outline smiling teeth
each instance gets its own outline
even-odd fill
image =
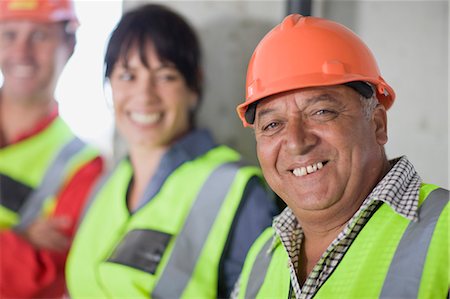
[[[156,123],[160,118],[161,114],[159,113],[149,113],[151,114],[143,113],[136,113],[136,112],[130,114],[130,118],[135,122],[143,125],[147,125]]]
[[[321,162],[316,163],[305,167],[296,168],[293,170],[293,174],[296,176],[302,176],[315,172],[320,169],[323,168],[323,163]]]

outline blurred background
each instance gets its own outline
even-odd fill
[[[396,90],[397,98],[393,106],[388,112],[388,129],[389,139],[386,149],[389,158],[407,155],[425,181],[435,183],[449,189],[449,76],[449,10],[449,0],[403,1],[352,0],[307,1],[297,0],[250,1],[246,0],[222,1],[106,1],[77,0],[76,7],[81,26],[77,34],[78,42],[76,51],[61,77],[57,91],[61,115],[80,137],[96,145],[112,159],[124,152],[123,144],[114,132],[112,108],[104,94],[103,83],[103,55],[109,34],[124,11],[146,2],[153,2],[166,4],[182,14],[197,29],[203,46],[205,73],[205,88],[204,101],[200,113],[200,126],[210,128],[218,141],[225,143],[239,150],[252,162],[256,164],[255,144],[251,129],[244,129],[235,112],[235,106],[243,101],[245,94],[245,79],[247,63],[256,45],[263,36],[289,13],[294,11],[328,18],[343,23],[359,35],[374,53],[384,79]]]

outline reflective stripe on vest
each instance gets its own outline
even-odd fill
[[[408,226],[402,237],[395,253],[381,291],[380,298],[417,298],[426,257],[433,233],[439,217],[449,199],[449,191],[441,188],[438,188],[430,193],[426,201],[420,206],[419,210],[421,218],[419,222],[411,222]]]
[[[62,148],[46,172],[42,182],[37,189],[34,190],[27,199],[19,211],[20,217],[21,217],[20,222],[16,225],[15,229],[22,230],[26,228],[39,214],[45,201],[50,195],[55,194],[60,187],[66,177],[67,167],[73,157],[85,147],[85,143],[78,138],[74,138]]]
[[[77,230],[85,217],[93,202],[98,194],[101,190],[101,189],[107,182],[114,173],[114,172],[118,166],[119,162],[115,162],[115,163],[116,164],[111,167],[110,171],[104,171],[96,181],[92,187],[91,191],[88,194],[86,201],[75,226],[76,231]]]
[[[259,291],[263,283],[268,269],[271,261],[272,255],[268,254],[269,249],[270,249],[273,242],[273,238],[269,238],[264,245],[256,257],[256,261],[250,272],[249,281],[250,281],[246,289],[245,298],[255,298]]]
[[[191,278],[193,271],[209,233],[224,200],[242,163],[238,162],[231,162],[223,164],[213,171],[203,185],[180,233],[174,246],[173,251],[163,272],[152,293],[152,298],[181,298],[183,292]],[[186,259],[186,251],[188,256],[197,258]],[[208,210],[208,214],[203,212]]]
[[[423,203],[419,208],[419,222],[410,222],[403,233],[392,260],[385,278],[379,298],[418,298],[418,294],[429,246],[439,218],[449,200],[449,191],[441,188],[437,188],[431,192]],[[256,298],[260,290],[267,275],[267,271],[274,255],[276,248],[269,254],[266,253],[274,238],[269,238],[260,249],[253,265],[247,281],[241,281],[241,283],[247,283],[246,287],[245,298]],[[289,260],[287,254],[282,247],[281,249],[286,258],[286,262]],[[290,280],[289,272],[285,272],[286,274],[283,279]],[[280,288],[280,286],[275,284],[272,288]],[[279,289],[280,293],[286,291]],[[320,298],[320,292],[316,294]],[[339,293],[335,295],[339,298]]]

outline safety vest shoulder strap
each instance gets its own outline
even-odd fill
[[[273,228],[269,227],[261,234],[252,246],[248,254],[241,274],[239,290],[239,299],[250,298],[287,298],[290,291],[290,280],[289,259],[286,251],[278,238],[275,234]]]
[[[55,158],[50,166],[47,170],[41,183],[38,188],[31,193],[19,211],[20,217],[20,222],[15,227],[16,230],[23,230],[37,217],[41,210],[45,200],[52,194],[56,194],[58,189],[62,186],[63,180],[67,177],[66,172],[69,171],[67,165],[71,162],[71,158],[81,151],[85,147],[85,143],[78,138],[74,138],[63,147]]]
[[[111,177],[117,170],[120,167],[124,167],[124,163],[122,159],[118,159],[120,160],[114,161],[113,165],[111,165],[109,169],[103,171],[99,178],[97,179],[89,193],[82,211],[75,226],[77,230],[78,229],[98,194]]]
[[[245,273],[246,269],[244,265],[243,275],[247,276],[248,274],[249,280],[248,278],[249,283],[241,286],[240,293],[244,295],[244,298],[256,298],[258,293],[263,285],[269,266],[272,260],[272,250],[276,250],[272,247],[274,240],[274,232],[271,227],[266,229],[256,241],[249,252],[248,257],[251,259],[247,261],[254,266],[250,268],[249,274]]]
[[[392,260],[381,291],[380,298],[417,298],[428,250],[436,225],[441,214],[449,199],[449,191],[441,188],[438,188],[430,193],[419,209],[420,218],[418,222],[410,222],[397,247],[396,251]]]
[[[210,175],[200,190],[174,246],[174,248],[169,260],[160,278],[152,292],[152,298],[181,298],[184,291],[191,277],[199,257],[224,200],[234,180],[237,173],[243,165],[240,161],[223,164],[216,168]],[[186,260],[186,256],[191,257]]]

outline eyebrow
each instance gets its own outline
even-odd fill
[[[327,93],[316,96],[313,96],[305,100],[305,106],[306,106],[322,102],[335,102],[337,101],[336,97],[331,94]],[[256,114],[259,118],[263,117],[263,116],[271,113],[277,109],[271,108],[263,108],[261,109],[256,109],[258,110]],[[264,100],[266,99],[261,99]]]

